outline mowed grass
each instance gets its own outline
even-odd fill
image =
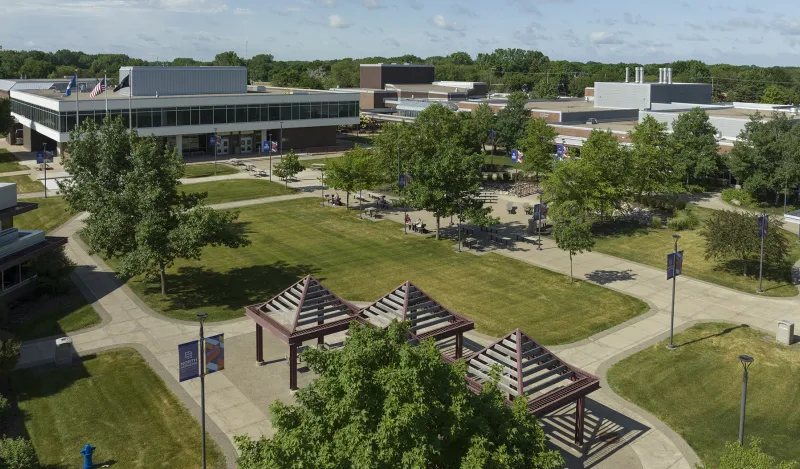
[[[611,386],[619,395],[653,413],[684,438],[706,464],[715,468],[727,442],[737,441],[742,385],[742,367],[737,357],[745,353],[756,359],[750,368],[745,430],[746,440],[761,438],[763,451],[781,460],[800,460],[800,447],[796,444],[800,423],[800,350],[788,348],[763,339],[766,333],[735,325],[712,323],[695,326],[675,336],[676,351],[665,349],[666,340],[617,363],[609,371],[607,377]]]
[[[216,165],[216,174],[213,162],[205,164],[185,165],[185,171],[184,178],[194,178],[207,177],[217,175],[217,176],[235,174],[239,172],[239,170],[226,164],[218,163]]]
[[[255,199],[282,195],[295,194],[297,191],[291,188],[285,188],[284,184],[269,181],[261,179],[237,179],[233,180],[227,180],[204,182],[193,184],[183,184],[180,189],[187,193],[207,192],[208,196],[205,200],[207,204],[216,204],[221,203]]]
[[[44,186],[39,180],[32,180],[28,175],[16,175],[12,176],[4,176],[0,177],[0,183],[17,183],[17,193],[44,192]]]
[[[36,230],[41,230],[47,233],[60,226],[70,219],[73,215],[64,199],[60,197],[51,197],[47,198],[42,198],[26,199],[23,201],[38,203],[39,205],[37,209],[14,217],[14,226],[21,229]]]
[[[28,167],[21,164],[19,162],[13,154],[9,150],[0,148],[0,173],[17,171],[24,170],[28,169]]]
[[[50,298],[37,298],[31,301],[27,301],[18,307],[11,310],[11,320],[9,328],[16,338],[23,341],[52,336],[72,332],[99,324],[101,319],[77,287],[73,287],[67,293]],[[24,319],[16,320],[22,312]]]
[[[455,253],[451,242],[403,234],[402,225],[389,221],[373,222],[359,219],[352,211],[320,207],[317,200],[301,199],[242,208],[239,220],[252,244],[242,249],[206,248],[200,261],[178,261],[168,272],[168,296],[161,296],[158,283],[134,279],[128,283],[150,307],[173,318],[192,320],[198,312],[207,312],[216,321],[242,317],[244,306],[267,300],[307,274],[312,274],[341,297],[353,301],[374,301],[408,279],[444,305],[473,319],[479,331],[498,337],[518,327],[546,344],[568,343],[585,338],[643,313],[647,308],[645,302],[586,282],[570,283],[568,277],[496,254],[479,256]]]
[[[129,468],[146,468],[195,469],[199,467],[201,449],[200,426],[134,349],[118,349],[83,358],[79,365],[49,370],[31,369],[12,373],[12,389],[16,390],[19,407],[24,416],[24,424],[43,466],[55,469],[81,467],[82,457],[80,451],[87,442],[97,447],[94,459],[96,467],[110,463],[112,467]],[[209,468],[224,468],[224,457],[214,440],[207,436],[207,459]]]
[[[753,294],[758,288],[758,262],[750,263],[748,267],[748,277],[743,276],[743,271],[738,264],[728,266],[713,259],[705,259],[705,239],[700,236],[700,227],[696,230],[685,230],[677,232],[669,229],[635,229],[628,233],[621,232],[597,237],[595,247],[596,251],[666,270],[666,256],[673,251],[674,242],[672,235],[676,233],[680,235],[678,250],[684,250],[683,275]],[[765,263],[765,273],[763,281],[764,296],[787,297],[798,295],[797,287],[792,283],[790,267],[773,268]],[[797,237],[781,230],[781,234],[787,237],[791,251],[789,257],[789,263],[794,264],[800,257],[800,244],[796,243]],[[690,207],[702,221],[715,211],[699,207]]]
[[[311,168],[312,164],[328,164],[332,160],[338,157],[332,157],[330,158],[303,159],[299,160],[300,164],[305,168]]]

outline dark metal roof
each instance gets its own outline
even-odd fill
[[[532,339],[520,330],[516,330],[467,358],[468,371],[466,379],[471,389],[477,393],[481,390],[483,383],[490,380],[490,373],[493,367],[498,366],[502,369],[498,386],[512,398],[519,395],[525,395],[528,400],[530,412],[536,415],[543,415],[565,406],[579,398],[599,389],[599,378],[569,365],[561,360],[552,352]]]
[[[0,259],[0,271],[2,271],[39,257],[44,254],[66,244],[68,238],[64,237],[45,237],[44,241],[19,251],[13,253]]]
[[[20,215],[38,208],[38,203],[22,202],[18,202],[15,206],[0,210],[0,219]]]

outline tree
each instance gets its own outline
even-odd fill
[[[670,146],[668,144],[667,123],[658,122],[652,115],[648,115],[628,133],[632,145],[630,156],[630,165],[627,174],[630,178],[627,183],[638,200],[643,194],[663,193],[670,193],[678,190],[676,178],[673,168],[673,159]]]
[[[288,181],[303,170],[303,168],[296,153],[292,149],[290,152],[282,156],[280,162],[276,165],[275,170],[279,177],[284,179],[286,188],[288,188]]]
[[[587,213],[596,213],[603,219],[615,211],[623,208],[623,202],[629,198],[628,184],[631,172],[630,153],[622,148],[616,137],[609,131],[593,130],[581,149],[581,160],[569,160],[567,167],[571,169],[572,184],[578,184],[570,190],[579,195],[582,205]]]
[[[484,152],[486,151],[485,146],[486,143],[489,139],[489,133],[491,130],[495,130],[496,121],[496,117],[493,110],[488,104],[488,103],[483,102],[472,111],[477,129],[478,133],[482,136],[481,145]]]
[[[346,194],[346,207],[349,207],[349,197],[351,193],[356,192],[364,188],[371,189],[379,180],[379,174],[376,159],[370,149],[366,149],[356,145],[353,149],[346,151],[341,158],[328,159],[325,170],[325,179],[326,185],[337,190],[344,190]]]
[[[721,159],[719,153],[719,147],[716,139],[717,129],[710,123],[708,114],[702,109],[698,107],[688,112],[679,114],[672,124],[673,133],[669,137],[669,141],[675,161],[675,165],[685,177],[688,185],[690,178],[701,179],[717,174],[721,166]]]
[[[776,462],[775,458],[762,452],[759,439],[754,439],[751,443],[749,447],[742,446],[737,442],[732,442],[726,443],[726,451],[721,457],[719,463],[716,467],[719,469],[797,469],[797,463],[793,461]]]
[[[553,99],[558,98],[558,83],[556,80],[548,81],[547,79],[543,79],[536,83],[533,89],[533,98],[538,99]]]
[[[564,466],[558,451],[549,449],[543,432],[536,418],[528,412],[526,397],[517,397],[509,407],[494,381],[487,383],[480,394],[472,393],[464,383],[466,364],[461,360],[450,366],[442,360],[440,351],[433,340],[426,340],[417,346],[408,344],[408,324],[394,322],[384,329],[353,325],[343,348],[337,351],[307,350],[302,354],[309,368],[320,376],[314,382],[296,393],[296,404],[289,406],[277,400],[269,407],[275,433],[271,440],[263,436],[255,441],[246,435],[234,437],[240,454],[236,465],[241,469],[316,467],[346,467],[355,469],[412,467],[417,468],[509,469],[513,468],[554,469]],[[492,374],[495,381],[500,379],[496,369]]]
[[[269,73],[272,67],[274,57],[270,54],[257,54],[247,61],[248,74],[251,81],[264,82],[269,80]]]
[[[226,51],[216,55],[212,63],[215,66],[245,66],[245,61],[241,58],[233,51]]]
[[[527,173],[533,173],[536,180],[539,180],[539,175],[551,172],[554,163],[553,161],[554,149],[553,142],[559,133],[542,118],[538,117],[528,120],[526,127],[526,133],[524,138],[520,140],[519,145],[524,154],[523,163],[523,170]]]
[[[47,78],[50,73],[55,67],[48,61],[29,58],[24,63],[20,69],[19,73],[27,78]]]
[[[793,104],[793,98],[796,98],[790,90],[784,87],[774,84],[772,84],[766,87],[760,99],[761,103],[786,105],[789,104]]]
[[[705,240],[706,244],[705,259],[712,259],[726,260],[733,258],[743,263],[743,275],[747,276],[747,263],[760,257],[761,240],[758,236],[758,215],[750,212],[725,211],[715,211],[706,221],[700,234]],[[782,265],[786,263],[786,258],[789,251],[788,242],[781,232],[782,222],[776,217],[770,217],[768,233],[764,240],[764,264]]]
[[[572,260],[573,256],[587,251],[591,251],[595,243],[591,229],[591,222],[587,221],[585,214],[581,212],[580,206],[574,202],[567,202],[556,211],[553,220],[553,236],[559,249],[569,252],[570,264],[570,282],[573,282],[573,277]]]
[[[507,105],[497,113],[496,124],[498,136],[497,143],[505,148],[507,152],[513,149],[524,136],[527,122],[530,117],[530,110],[525,107],[527,99],[524,93],[515,92],[511,94],[508,99]]]
[[[119,260],[118,273],[124,276],[144,275],[149,278],[159,274],[162,294],[167,294],[166,271],[177,259],[200,259],[203,247],[220,245],[235,248],[249,244],[234,223],[239,213],[216,211],[203,204],[206,194],[186,194],[179,190],[184,168],[182,158],[174,148],[165,149],[155,137],[139,137],[134,133],[128,133],[121,119],[105,119],[100,127],[90,119],[71,132],[67,158],[63,160],[64,167],[73,177],[60,187],[70,208],[77,212],[85,211],[89,213],[83,235],[92,251]]]
[[[408,161],[411,156],[411,149],[409,144],[414,138],[415,130],[413,125],[405,123],[388,123],[383,126],[382,131],[375,136],[372,149],[377,161],[377,169],[380,179],[385,182],[398,181],[398,174],[403,173],[407,173],[408,166]]]
[[[0,133],[4,133],[11,132],[13,125],[15,121],[11,114],[11,99],[0,99]]]

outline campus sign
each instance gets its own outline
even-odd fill
[[[179,359],[179,380],[180,382],[192,379],[199,376],[199,341],[196,340],[178,345]]]

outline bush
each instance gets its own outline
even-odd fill
[[[493,181],[497,181],[499,179],[498,177],[498,173],[492,173],[492,179]]]
[[[38,275],[37,284],[37,293],[44,293],[55,294],[62,293],[68,290],[70,286],[70,281],[69,277],[76,265],[66,255],[63,247],[59,249],[43,255],[31,262],[31,269]]]
[[[1,395],[0,396],[0,421],[4,421],[10,410],[11,406],[9,400],[5,397]]]
[[[502,175],[502,179],[505,181],[509,181],[512,179],[512,175],[511,174],[507,172],[503,172]]]
[[[5,437],[0,440],[0,468],[5,469],[36,469],[40,467],[38,459],[31,441],[21,438],[14,439]]]
[[[686,209],[687,203],[685,200],[677,200],[675,204],[675,208],[678,210],[682,210]]]
[[[750,192],[743,189],[737,189],[729,188],[722,191],[721,196],[723,200],[730,203],[735,203],[732,201],[736,200],[742,205],[746,206],[756,204],[757,202],[754,196]]]
[[[14,367],[19,357],[21,342],[8,333],[0,330],[0,379],[5,378]]]
[[[661,229],[662,227],[662,221],[661,217],[655,216],[654,215],[651,219],[651,228],[656,229]]]
[[[676,231],[696,229],[699,225],[700,221],[696,215],[691,211],[686,209],[677,211],[674,217],[669,219],[667,224],[668,228]]]

